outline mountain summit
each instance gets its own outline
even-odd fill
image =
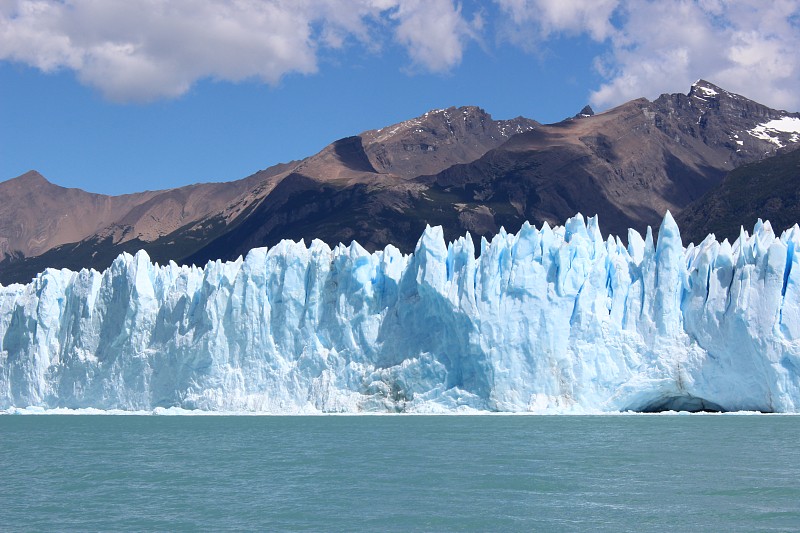
[[[458,107],[430,111],[419,117],[392,126],[365,132],[360,135],[369,159],[379,172],[397,175],[407,179],[422,175],[437,173],[455,164],[473,161],[491,149],[495,148],[516,134],[532,130],[539,126],[538,122],[521,117],[509,120],[496,121],[483,109],[474,106]]]

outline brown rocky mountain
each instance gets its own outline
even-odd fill
[[[643,99],[635,100],[601,114],[571,119],[521,134],[470,164],[453,166],[438,174],[419,179],[444,193],[462,198],[456,207],[461,214],[472,212],[482,222],[471,226],[463,219],[461,225],[477,233],[492,233],[502,224],[513,230],[524,220],[557,224],[579,211],[589,215],[600,214],[601,227],[607,232],[624,235],[628,227],[642,229],[649,225],[657,226],[667,209],[676,213],[720,182],[725,174],[738,166],[777,153],[783,145],[796,145],[798,134],[760,126],[780,119],[800,122],[799,115],[771,109],[701,80],[686,94],[663,95],[653,102]]]
[[[699,244],[709,233],[713,233],[718,240],[727,239],[732,243],[739,236],[741,227],[750,232],[759,219],[769,220],[776,235],[800,222],[800,148],[740,167],[728,174],[719,185],[681,211],[676,218],[685,244],[692,242]]]
[[[396,175],[407,179],[439,172],[455,164],[474,161],[490,150],[498,146],[516,134],[532,130],[540,124],[535,121],[521,117],[510,120],[494,121],[488,113],[477,107],[468,107],[442,109],[429,112],[417,118],[384,128],[365,132],[360,135],[367,157],[377,172]]]
[[[283,239],[319,238],[331,244],[356,240],[369,250],[391,243],[409,252],[427,223],[442,225],[449,240],[469,230],[476,239],[494,234],[501,225],[514,232],[523,221],[558,223],[579,211],[587,215],[599,214],[603,231],[622,234],[631,226],[641,231],[648,225],[657,226],[667,208],[676,213],[717,185],[734,168],[787,151],[798,144],[800,116],[766,107],[701,80],[686,94],[663,95],[652,102],[641,98],[598,115],[585,108],[573,118],[546,127],[525,118],[496,122],[481,109],[470,107],[433,111],[409,121],[334,142],[319,153],[299,162],[280,166],[236,182],[133,195],[116,210],[120,219],[101,219],[53,237],[47,228],[60,227],[41,210],[41,228],[28,243],[45,242],[26,254],[11,238],[6,249],[14,255],[0,262],[0,282],[25,281],[46,266],[105,268],[119,252],[145,248],[155,260],[202,264],[211,259],[232,259],[256,246],[271,246]],[[41,201],[34,195],[20,200],[21,207]],[[179,209],[193,197],[191,206]]]
[[[319,153],[301,161],[278,165],[235,182],[202,184],[173,189],[118,196],[107,196],[56,186],[34,171],[0,184],[0,195],[4,200],[0,209],[0,282],[26,281],[46,267],[104,268],[121,252],[146,248],[158,261],[183,260],[218,236],[234,250],[244,249],[248,242],[260,243],[252,236],[234,243],[225,234],[240,227],[256,208],[296,201],[296,196],[310,183],[315,188],[340,188],[382,187],[386,183],[401,193],[422,187],[407,180],[421,172],[438,172],[454,164],[469,162],[501,144],[513,135],[537,127],[537,121],[521,118],[496,122],[482,109],[472,106],[433,111],[415,119],[334,142]],[[289,217],[276,213],[266,224],[267,228],[281,227],[281,220],[293,221],[304,212],[320,209],[310,204]],[[348,230],[333,232],[346,240]]]
[[[198,184],[176,189],[112,196],[91,193],[75,188],[64,188],[49,182],[39,172],[31,171],[0,184],[0,261],[10,257],[34,257],[60,245],[77,242],[92,236],[111,238],[114,242],[121,243],[137,239],[146,242],[153,241],[184,226],[220,212],[236,200],[244,200],[243,196],[259,183],[282,171],[286,165],[279,165],[243,180],[229,183]],[[237,212],[233,211],[228,216],[235,216]]]

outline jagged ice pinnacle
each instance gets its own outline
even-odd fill
[[[427,228],[412,255],[404,255],[392,246],[371,255],[356,243],[332,249],[317,239],[309,245],[285,241],[270,249],[258,248],[233,263],[211,262],[204,268],[152,264],[146,252],[120,255],[105,273],[48,269],[27,285],[0,286],[0,409],[27,406],[144,410],[174,406],[191,409],[276,412],[443,411],[470,409],[498,411],[569,412],[682,409],[751,410],[794,413],[800,409],[800,270],[797,250],[800,234],[797,224],[777,238],[768,222],[758,222],[752,236],[743,231],[734,244],[711,237],[684,250],[674,219],[667,213],[655,244],[649,228],[645,239],[631,229],[626,247],[619,238],[602,239],[596,218],[573,217],[561,228],[523,226],[515,236],[502,231],[489,242],[483,240],[478,258],[469,235],[446,246],[440,228]]]

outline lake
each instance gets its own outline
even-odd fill
[[[64,415],[26,416],[0,415],[0,529],[6,531],[103,530],[126,531],[248,530],[377,531],[800,531],[800,416],[741,415],[487,416],[74,416]]]

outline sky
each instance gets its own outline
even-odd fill
[[[238,180],[271,165],[312,155],[336,139],[410,119],[429,110],[462,105],[479,105],[499,120],[523,115],[549,124],[573,115],[589,102],[598,112],[638,97],[656,98],[661,93],[686,92],[699,77],[775,108],[800,111],[800,0],[173,0],[0,0],[0,182],[34,169],[56,184],[110,195],[176,187],[198,182]]]

